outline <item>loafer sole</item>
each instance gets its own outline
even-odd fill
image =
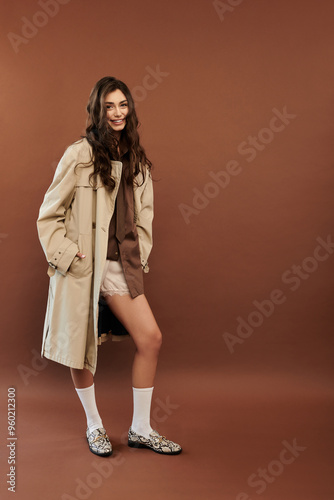
[[[181,453],[182,451],[182,447],[180,450],[167,452],[162,451],[154,448],[145,444],[131,441],[128,441],[128,446],[134,448],[144,448],[149,449],[157,453],[165,455],[176,455]]]

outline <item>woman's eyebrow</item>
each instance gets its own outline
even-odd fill
[[[113,102],[105,101],[105,104],[116,104]],[[122,100],[124,101],[120,101],[119,104],[121,104],[127,102],[127,100]]]

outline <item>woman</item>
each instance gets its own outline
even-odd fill
[[[113,314],[131,336],[136,346],[132,372],[133,398],[133,419],[128,435],[128,445],[132,447],[145,447],[162,454],[179,454],[182,450],[180,446],[162,436],[150,427],[150,411],[154,380],[161,341],[161,333],[145,296],[143,286],[143,271],[148,272],[147,260],[152,246],[153,192],[150,163],[139,140],[138,121],[131,92],[124,83],[112,77],[106,77],[98,81],[91,93],[87,107],[88,117],[85,137],[69,147],[59,163],[52,183],[45,195],[37,223],[39,237],[49,265],[48,274],[50,278],[48,301],[43,335],[42,356],[70,367],[73,382],[87,417],[86,435],[90,451],[101,456],[111,456],[112,448],[95,403],[94,378],[97,358],[99,311],[99,299],[103,298]]]

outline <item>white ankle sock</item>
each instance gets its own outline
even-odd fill
[[[133,388],[133,418],[131,426],[132,430],[138,434],[148,438],[150,433],[153,429],[150,425],[150,415],[152,395],[153,391],[153,387],[149,388]]]
[[[86,414],[87,420],[87,426],[90,432],[96,429],[103,427],[101,418],[97,409],[95,397],[95,387],[93,382],[93,385],[89,387],[85,388],[77,389],[76,387],[76,391],[82,404]]]

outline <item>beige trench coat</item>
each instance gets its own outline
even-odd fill
[[[54,178],[46,194],[40,209],[37,225],[40,241],[49,264],[48,273],[50,278],[47,307],[43,333],[42,356],[70,367],[81,369],[86,368],[95,373],[97,361],[98,331],[98,306],[100,287],[107,251],[109,223],[113,214],[116,197],[120,183],[122,170],[122,162],[112,161],[112,175],[115,180],[115,188],[110,194],[99,179],[93,188],[89,181],[89,175],[93,170],[93,166],[79,165],[91,161],[91,147],[85,138],[68,147],[56,170]],[[134,220],[137,227],[142,266],[144,271],[148,272],[147,260],[152,247],[153,189],[151,176],[147,173],[144,183],[138,186],[134,185]],[[85,260],[75,256],[78,251],[86,255]],[[138,182],[142,183],[142,174],[138,175]]]

